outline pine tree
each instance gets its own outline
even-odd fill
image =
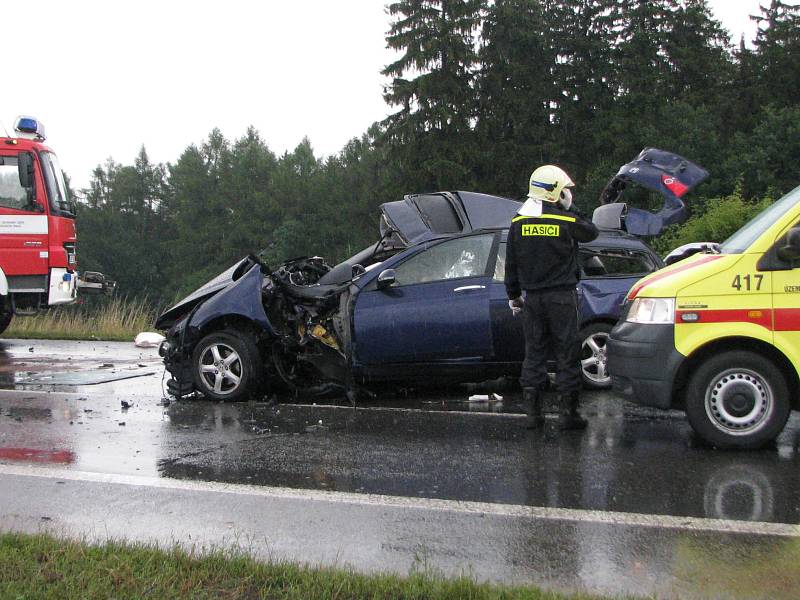
[[[549,161],[552,154],[551,105],[555,92],[552,70],[555,60],[551,31],[543,3],[536,0],[496,0],[489,9],[482,30],[482,43],[479,54],[480,68],[477,80],[478,101],[477,134],[477,145],[480,150],[478,174],[483,190],[515,197],[523,191],[530,171],[536,164]]]
[[[769,7],[761,7],[762,15],[751,17],[760,25],[755,41],[755,58],[760,74],[758,85],[759,90],[758,95],[762,104],[770,104],[776,107],[796,105],[800,96],[800,6],[787,4],[781,0],[771,0]]]
[[[548,3],[548,21],[551,25],[555,62],[552,67],[552,77],[556,88],[551,104],[559,150],[552,157],[553,161],[565,166],[578,177],[582,176],[586,165],[602,152],[604,140],[596,135],[598,129],[603,127],[602,115],[614,105],[617,80],[613,62],[614,45],[621,30],[621,18],[620,3],[615,0],[563,0]]]
[[[388,104],[402,108],[386,120],[388,138],[394,148],[406,175],[420,188],[449,187],[471,181],[471,124],[474,114],[473,69],[477,60],[474,33],[478,28],[485,0],[400,0],[389,5],[389,12],[394,21],[387,36],[387,46],[402,53],[400,58],[383,70],[383,74],[393,78],[385,90],[384,97]]]

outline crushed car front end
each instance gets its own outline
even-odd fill
[[[167,385],[168,394],[182,398],[198,392],[211,399],[232,401],[263,395],[277,385],[294,394],[317,396],[348,391],[351,299],[353,278],[365,272],[363,265],[347,266],[347,276],[341,277],[319,257],[292,259],[272,271],[251,255],[162,314],[155,325],[166,332],[166,338],[159,350],[170,376]]]

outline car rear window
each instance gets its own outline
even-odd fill
[[[449,200],[444,196],[436,194],[424,195],[415,197],[414,201],[432,232],[437,233],[458,233],[462,231],[463,225]]]

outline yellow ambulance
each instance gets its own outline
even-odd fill
[[[615,390],[643,405],[684,410],[692,427],[701,437],[719,448],[753,448],[761,446],[780,435],[792,409],[800,408],[800,186],[756,216],[722,244],[706,246],[705,250],[643,278],[629,291],[621,319],[611,333],[607,346],[608,366]]]

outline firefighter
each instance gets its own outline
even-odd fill
[[[571,189],[575,185],[566,172],[557,166],[547,165],[535,169],[530,178],[528,198],[511,222],[506,251],[505,284],[511,310],[515,315],[522,312],[525,341],[525,355],[520,380],[523,390],[523,400],[527,414],[526,427],[530,429],[541,427],[544,423],[542,412],[542,395],[547,383],[546,361],[552,348],[557,368],[555,384],[559,397],[559,429],[584,429],[588,423],[578,414],[579,392],[582,384],[576,286],[579,279],[578,242],[589,242],[597,237],[598,229],[573,205]]]

